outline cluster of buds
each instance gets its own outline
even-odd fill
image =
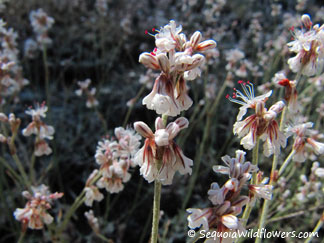
[[[41,119],[46,117],[46,113],[48,109],[44,102],[41,105],[37,104],[35,109],[29,108],[25,113],[31,116],[32,116],[32,120],[24,130],[23,128],[22,134],[25,136],[29,136],[33,134],[36,135],[35,145],[34,152],[35,156],[39,156],[48,155],[52,153],[52,149],[49,146],[45,139],[49,139],[49,140],[53,139],[53,135],[55,131],[53,126],[50,126],[44,123]]]
[[[324,168],[320,168],[318,162],[314,162],[312,166],[310,175],[309,176],[309,180],[305,174],[300,175],[300,180],[302,181],[303,185],[298,188],[298,192],[299,191],[296,195],[298,201],[303,202],[304,202],[313,198],[323,198],[324,194],[322,190],[322,184],[319,180],[319,178],[324,178]]]
[[[290,58],[288,61],[289,66],[292,71],[297,73],[300,72],[305,75],[312,76],[321,73],[324,63],[324,25],[321,26],[317,25],[313,25],[309,15],[304,14],[301,18],[304,28],[300,30],[295,30],[293,27],[291,30],[293,33],[294,40],[288,43],[289,49],[293,52],[298,54],[294,57]]]
[[[48,16],[46,12],[42,9],[41,8],[30,12],[29,18],[34,32],[36,33],[37,37],[37,42],[42,46],[39,48],[43,48],[43,46],[50,45],[53,41],[49,38],[48,33],[49,30],[55,22],[53,18]]]
[[[147,181],[151,182],[157,179],[164,185],[171,185],[175,173],[177,170],[181,174],[191,174],[192,170],[193,161],[185,156],[180,148],[174,141],[174,139],[181,130],[188,127],[189,122],[185,117],[181,117],[170,123],[165,127],[162,118],[158,117],[155,122],[155,133],[143,122],[135,122],[134,124],[135,130],[145,138],[145,142],[144,145],[137,153],[134,160],[136,164],[140,166],[140,172]],[[161,164],[156,162],[161,160]]]
[[[148,68],[161,71],[160,75],[156,78],[152,92],[143,99],[143,105],[146,105],[148,109],[155,110],[157,114],[161,114],[171,116],[177,116],[182,111],[189,109],[193,103],[191,99],[188,95],[186,80],[193,80],[202,73],[199,68],[204,62],[205,58],[202,54],[197,54],[197,52],[205,51],[216,47],[216,42],[212,40],[201,41],[202,37],[201,33],[197,31],[192,35],[189,41],[187,41],[186,37],[182,32],[182,26],[177,27],[175,21],[171,20],[169,24],[158,30],[152,29],[158,33],[154,35],[156,47],[154,49],[151,53],[145,52],[140,55],[139,62]]]
[[[86,107],[90,108],[98,106],[99,104],[98,100],[95,97],[96,92],[96,88],[94,87],[89,90],[89,87],[91,83],[91,79],[87,79],[83,81],[78,81],[77,84],[79,85],[79,89],[76,90],[75,93],[78,96],[82,96],[83,92],[86,95],[87,99],[86,103]]]
[[[23,225],[23,229],[26,230],[27,226],[31,229],[43,229],[44,224],[50,224],[53,222],[53,218],[48,212],[49,209],[51,209],[51,205],[53,201],[62,197],[64,193],[55,193],[51,194],[47,186],[43,185],[39,185],[41,186],[31,188],[33,193],[33,194],[27,191],[22,191],[22,195],[29,200],[28,201],[24,208],[17,208],[14,213],[16,220],[21,221]]]
[[[100,166],[100,170],[94,170],[92,174],[88,178],[85,189],[86,195],[86,199],[85,204],[88,206],[92,206],[93,201],[101,201],[103,197],[98,188],[104,188],[111,193],[117,193],[124,189],[123,183],[127,182],[131,176],[129,172],[128,173],[129,168],[135,166],[134,161],[134,156],[139,149],[141,137],[134,132],[134,130],[119,127],[115,129],[115,138],[105,138],[101,141],[98,142],[98,144],[95,156],[96,161]],[[93,182],[98,175],[98,174],[102,177],[97,181],[96,185],[92,185]]]
[[[215,172],[228,175],[230,179],[221,187],[219,187],[218,183],[212,183],[209,192],[208,190],[209,199],[213,206],[209,208],[201,209],[193,208],[187,209],[187,212],[191,214],[188,217],[188,226],[192,229],[197,229],[199,228],[207,231],[211,230],[219,232],[226,232],[230,231],[232,232],[243,231],[245,230],[242,223],[237,217],[242,211],[243,206],[247,205],[250,201],[258,197],[270,200],[272,192],[272,187],[263,183],[255,185],[249,185],[250,198],[249,196],[242,195],[241,191],[243,187],[252,176],[252,174],[258,170],[257,166],[253,165],[249,162],[245,160],[245,152],[237,149],[235,158],[231,158],[228,156],[223,156],[222,159],[227,166],[214,166],[213,169]],[[219,237],[217,242],[233,242],[233,239],[229,238],[225,239]],[[216,235],[220,237],[221,233]]]
[[[287,127],[286,132],[288,136],[294,135],[294,140],[293,149],[294,153],[293,160],[297,162],[305,162],[307,158],[312,158],[316,159],[315,155],[319,155],[324,153],[324,143],[319,142],[316,140],[324,138],[324,135],[319,133],[317,130],[311,129],[313,126],[313,122],[309,122],[303,123]]]
[[[98,218],[94,216],[93,210],[89,210],[89,211],[84,213],[84,214],[87,219],[90,226],[95,233],[98,234],[100,230],[99,229],[99,225]]]
[[[21,90],[23,86],[27,85],[30,82],[22,77],[22,69],[18,62],[18,56],[19,52],[17,48],[17,42],[16,40],[18,36],[16,32],[11,28],[8,29],[4,27],[6,24],[1,18],[0,21],[0,80],[0,105],[5,103],[5,98],[17,94]]]
[[[285,105],[284,101],[280,101],[271,106],[269,110],[266,109],[265,104],[268,98],[272,93],[272,91],[260,96],[254,97],[254,91],[253,84],[249,82],[237,81],[242,86],[244,93],[234,88],[234,92],[232,97],[227,94],[226,98],[235,103],[242,105],[238,114],[236,123],[234,124],[233,131],[241,139],[241,143],[245,149],[251,150],[256,144],[257,139],[261,138],[264,142],[264,155],[268,157],[274,153],[279,155],[280,147],[286,147],[287,137],[280,131],[277,121],[275,120],[277,116],[283,109]],[[249,116],[242,121],[243,116],[247,113],[248,108],[254,109],[255,114]]]
[[[12,113],[9,114],[9,117],[3,113],[0,113],[0,122],[6,123],[9,125],[12,136],[10,138],[7,134],[7,136],[1,133],[0,134],[0,143],[6,143],[9,145],[10,151],[13,155],[15,152],[14,146],[11,146],[16,136],[21,123],[21,120],[18,118]]]

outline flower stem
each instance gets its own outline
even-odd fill
[[[295,153],[295,151],[296,150],[292,149],[291,153],[288,155],[284,162],[281,166],[278,173],[278,177],[280,177],[283,173],[286,168],[290,162]]]
[[[324,212],[323,212],[320,219],[319,220],[316,225],[309,237],[309,238],[306,239],[305,243],[310,243],[316,234],[318,238],[318,232],[323,225],[324,223]]]
[[[259,228],[260,230],[265,227],[266,223],[266,220],[269,208],[270,202],[270,200],[264,200],[260,219]],[[269,185],[271,185],[272,186],[276,180],[276,178],[275,174],[278,162],[278,155],[275,153],[273,157],[273,161],[271,171]],[[285,107],[282,112],[281,117],[279,129],[282,131],[285,121],[286,107]],[[292,151],[284,163],[283,166],[286,164],[286,167],[287,166],[290,160],[289,157],[290,159],[293,155],[293,151],[295,150],[292,150]],[[256,243],[260,243],[262,238],[258,237],[257,237],[255,241]],[[286,163],[287,159],[289,159],[287,163]],[[283,170],[285,168],[284,166]]]
[[[73,214],[82,204],[85,200],[84,194],[85,196],[85,190],[83,189],[82,191],[76,199],[65,215],[64,219],[61,225],[57,230],[57,231],[56,235],[59,240],[61,234],[65,228]],[[100,179],[101,175],[99,172],[90,182],[88,185],[89,186],[93,184],[98,180]]]
[[[151,243],[157,243],[158,235],[159,221],[160,209],[161,189],[162,185],[159,179],[157,177],[154,182],[154,191],[153,210],[152,230],[151,237]],[[162,158],[157,158],[155,161],[157,168],[158,172],[159,171],[162,165]],[[164,126],[166,126],[168,116],[166,115],[162,115],[162,118]]]
[[[245,227],[247,223],[252,210],[254,205],[255,200],[252,197],[250,201],[248,204],[247,204],[243,213],[242,220],[243,220],[243,224]],[[259,147],[260,140],[261,139],[257,138],[256,144],[254,148],[253,147],[252,156],[252,164],[257,166],[258,165],[258,161]],[[257,179],[257,173],[254,173],[251,182],[251,184],[255,184]]]
[[[142,94],[144,91],[146,87],[146,84],[143,84],[141,88],[133,99],[133,104],[130,105],[127,111],[127,113],[123,122],[123,127],[125,128],[128,122],[128,121],[133,109],[136,102]]]
[[[27,230],[23,230],[20,234],[20,236],[17,242],[18,243],[23,243],[24,242],[24,238],[26,231]]]
[[[50,99],[49,82],[49,72],[47,58],[47,49],[45,45],[43,45],[43,59],[45,74],[45,84],[46,98],[46,102],[49,109],[50,107]]]
[[[201,143],[200,142],[199,150],[196,156],[194,161],[195,161],[192,175],[189,182],[189,186],[185,197],[183,201],[181,211],[184,211],[191,196],[199,174],[199,170],[201,163],[203,154],[205,150],[205,146],[207,143],[208,139],[210,135],[210,129],[214,112],[217,110],[219,103],[227,86],[226,81],[224,81],[222,86],[216,98],[213,103],[206,105],[204,110],[203,111],[197,119],[197,122],[201,120],[205,114],[206,112],[206,125],[205,125]],[[190,131],[188,132],[187,130],[187,136],[190,135]],[[184,139],[182,140],[184,140],[188,137],[184,137]]]
[[[161,182],[157,179],[156,178],[154,185],[154,192],[153,211],[153,215],[152,228],[151,243],[155,243],[157,242],[158,234],[159,219],[160,207],[161,189]]]

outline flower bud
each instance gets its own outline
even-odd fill
[[[304,14],[304,16],[303,14],[301,18],[303,25],[304,23],[305,28],[310,29],[311,29],[312,25],[312,22],[309,15],[308,14]]]
[[[198,44],[196,48],[194,49],[197,51],[204,51],[215,48],[217,45],[217,43],[213,40],[207,40],[205,41],[204,41]]]
[[[238,220],[238,218],[236,216],[229,214],[228,215],[224,215],[221,217],[221,221],[227,228],[232,229],[237,229],[239,225]]]
[[[135,122],[134,125],[135,130],[141,135],[146,138],[152,138],[154,135],[151,129],[143,122]]]
[[[142,53],[139,58],[139,62],[143,64],[145,67],[153,69],[160,69],[160,66],[155,56],[147,52],[143,53]]]
[[[164,73],[168,74],[170,70],[170,63],[168,57],[163,53],[162,53],[157,56],[158,63],[161,69]]]
[[[198,31],[197,31],[191,36],[190,41],[190,45],[194,50],[196,46],[200,43],[202,36],[200,32]]]

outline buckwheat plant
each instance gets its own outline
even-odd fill
[[[43,184],[37,187],[31,187],[32,194],[28,191],[22,191],[22,195],[29,200],[28,201],[24,208],[17,208],[14,214],[16,220],[21,221],[23,225],[23,231],[26,231],[27,227],[31,229],[35,229],[39,230],[44,228],[44,224],[48,225],[53,222],[53,218],[48,212],[49,209],[51,209],[51,205],[53,201],[58,199],[62,197],[64,193],[58,193],[58,192],[51,194],[48,187]]]
[[[201,236],[202,234],[206,235],[208,231],[218,231],[214,239],[208,239],[204,242],[233,242],[235,238],[238,238],[238,232],[245,232],[245,221],[236,217],[242,212],[242,208],[250,202],[254,202],[256,198],[263,198],[267,200],[271,200],[272,187],[265,184],[267,180],[257,180],[255,184],[246,185],[251,178],[253,173],[258,171],[258,167],[245,160],[245,152],[241,150],[236,150],[236,157],[232,158],[228,155],[221,157],[226,166],[214,166],[213,170],[218,173],[229,175],[229,180],[221,187],[216,183],[212,183],[209,192],[208,190],[209,199],[212,203],[212,207],[203,209],[190,208],[186,211],[191,214],[188,217],[188,226],[194,230],[199,229],[200,233],[197,235]],[[242,193],[242,189],[247,186],[249,189],[249,196],[247,196]],[[226,237],[225,232],[232,233]]]
[[[197,30],[188,41],[185,34],[181,33],[182,27],[176,25],[176,21],[172,20],[167,25],[158,30],[153,29],[156,34],[151,34],[155,39],[156,46],[152,52],[145,52],[140,55],[139,60],[145,67],[155,70],[159,70],[160,74],[156,79],[151,93],[144,98],[142,102],[148,109],[153,110],[162,117],[156,118],[155,125],[155,133],[143,122],[138,122],[134,123],[134,127],[137,132],[146,138],[144,146],[139,150],[135,156],[135,162],[141,167],[140,172],[148,182],[154,182],[153,220],[152,225],[151,242],[156,243],[158,238],[158,229],[160,209],[161,185],[168,185],[172,184],[173,176],[177,170],[181,174],[191,174],[192,170],[193,161],[185,156],[179,146],[173,141],[176,135],[183,129],[188,127],[189,123],[187,119],[183,117],[177,119],[173,122],[167,124],[168,116],[177,116],[183,111],[187,110],[191,107],[193,102],[188,94],[187,80],[193,80],[201,74],[200,66],[202,66],[205,59],[203,55],[199,53],[216,47],[216,42],[212,40],[202,41],[202,34]]]
[[[57,235],[60,236],[63,230],[65,229],[73,214],[83,203],[88,207],[92,207],[95,200],[99,202],[104,199],[104,195],[99,190],[103,188],[110,193],[118,193],[124,189],[124,184],[130,180],[131,176],[129,172],[129,167],[135,167],[135,155],[138,151],[141,137],[132,129],[125,129],[121,127],[117,127],[114,131],[114,136],[108,136],[99,141],[97,147],[95,155],[95,159],[100,168],[95,170],[90,174],[82,191],[76,199],[66,214],[64,219],[57,231]],[[88,219],[91,226],[97,236],[107,241],[104,235],[100,234],[98,220],[93,216],[93,212],[90,211],[85,214]]]

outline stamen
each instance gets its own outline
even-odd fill
[[[230,100],[230,101],[241,105],[245,105],[249,103],[250,100],[254,99],[254,87],[252,83],[250,81],[244,82],[241,80],[239,80],[238,83],[241,84],[244,94],[240,91],[235,88],[233,88],[234,91],[231,98],[230,95],[226,95],[226,98]],[[242,100],[237,100],[237,98],[239,98]]]

